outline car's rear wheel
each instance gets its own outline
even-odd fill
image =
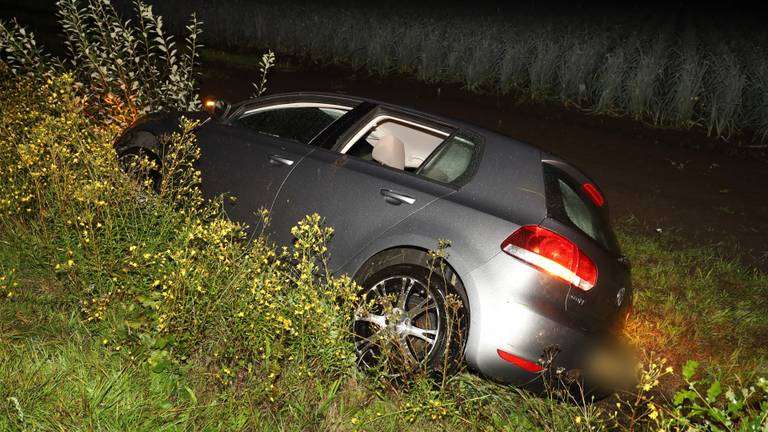
[[[363,281],[362,302],[355,314],[353,326],[354,340],[359,366],[365,369],[382,369],[387,375],[400,376],[421,370],[434,375],[455,373],[462,361],[466,320],[465,305],[456,291],[439,272],[416,264],[403,263],[389,266],[373,273]]]

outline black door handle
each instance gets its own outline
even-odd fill
[[[294,164],[294,161],[283,156],[276,154],[270,154],[269,157],[269,163],[275,166],[290,166]]]
[[[382,196],[384,196],[386,202],[395,205],[399,205],[403,203],[411,205],[415,203],[416,199],[410,196],[396,192],[392,190],[386,189],[381,189],[380,192]]]

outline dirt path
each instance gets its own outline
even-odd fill
[[[675,234],[692,243],[720,249],[722,253],[739,256],[747,263],[768,272],[768,163],[743,156],[730,156],[714,147],[723,145],[699,132],[684,132],[653,129],[627,119],[588,115],[577,110],[542,104],[516,104],[513,98],[479,95],[463,91],[456,86],[429,85],[406,79],[379,79],[337,68],[304,68],[296,71],[278,67],[270,77],[269,92],[308,90],[339,92],[375,98],[463,120],[539,146],[565,158],[583,169],[604,188],[614,219],[636,218],[642,227],[655,235]],[[208,62],[200,92],[205,96],[212,95],[238,101],[249,96],[257,71]]]

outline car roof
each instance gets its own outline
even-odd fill
[[[325,92],[303,91],[298,92],[289,92],[274,94],[257,98],[244,100],[233,105],[232,113],[236,114],[243,110],[247,107],[256,104],[262,104],[277,100],[301,100],[312,99],[319,101],[337,103],[358,104],[363,102],[367,102],[382,108],[396,110],[412,116],[420,117],[432,122],[440,123],[448,126],[466,129],[482,135],[487,138],[495,137],[502,138],[506,141],[512,141],[517,144],[539,148],[484,128],[451,118],[441,116],[422,111],[409,107],[371,98],[349,95]]]
[[[318,102],[325,102],[343,104],[357,104],[365,102],[370,103],[380,108],[396,110],[412,116],[419,117],[429,121],[456,128],[464,129],[482,136],[485,142],[485,152],[491,151],[492,153],[510,151],[509,146],[514,146],[521,150],[541,152],[541,148],[533,144],[527,143],[491,130],[458,120],[429,113],[409,107],[371,98],[352,95],[314,91],[298,91],[292,92],[277,93],[257,98],[247,99],[234,104],[230,111],[231,115],[236,115],[251,106],[277,100],[303,100],[312,99]]]

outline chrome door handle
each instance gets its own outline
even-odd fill
[[[277,166],[281,166],[282,165],[286,166],[290,166],[294,164],[294,161],[277,154],[273,154],[269,155],[269,160],[270,164]]]
[[[398,205],[403,203],[411,205],[415,203],[416,199],[412,197],[403,194],[387,189],[381,189],[380,191],[381,195],[385,197],[385,201],[391,204]]]

